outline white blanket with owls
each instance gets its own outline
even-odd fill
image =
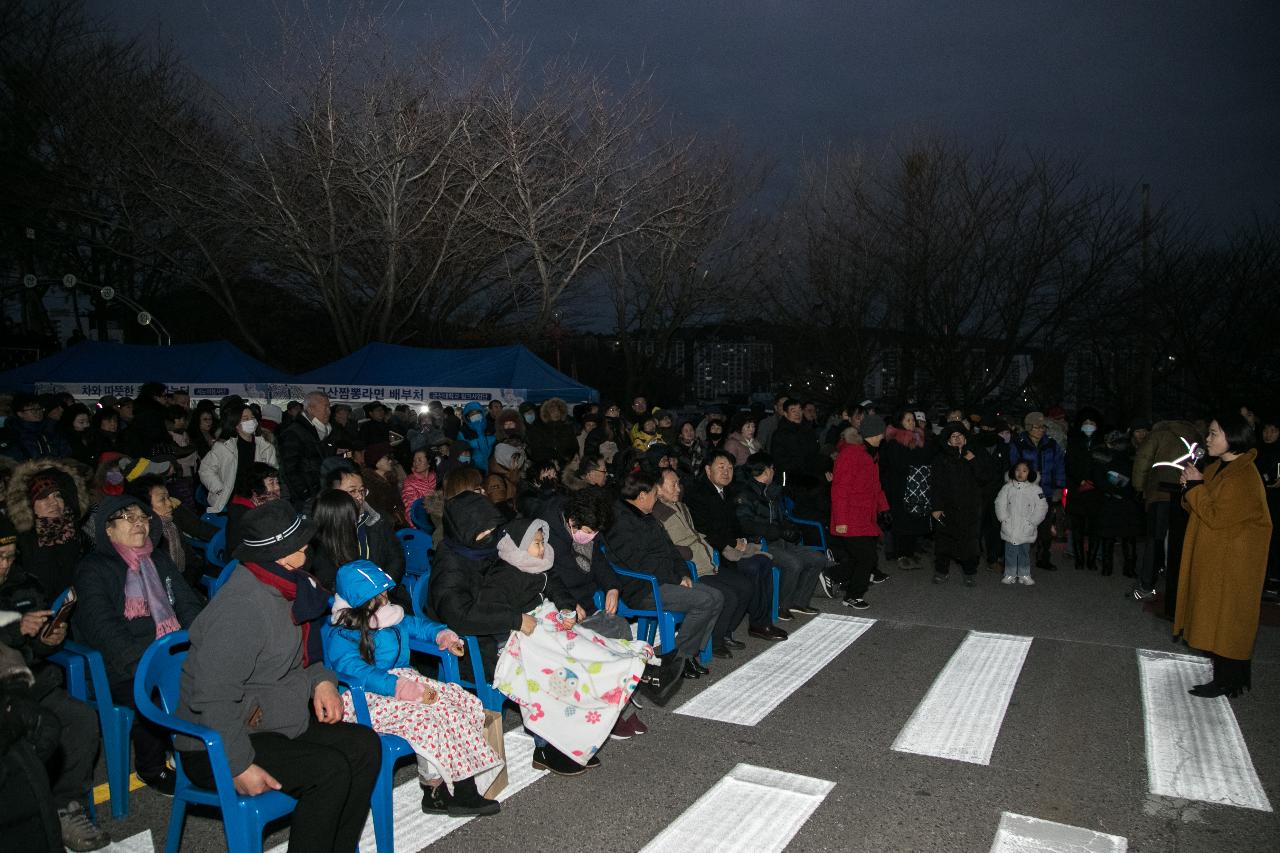
[[[620,713],[634,693],[645,665],[654,655],[652,647],[642,641],[609,639],[587,628],[562,627],[555,605],[547,601],[533,612],[538,624],[531,636],[514,630],[498,657],[493,686],[521,707],[525,728],[547,740],[555,748],[584,766],[608,737]]]

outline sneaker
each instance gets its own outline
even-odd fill
[[[1136,586],[1130,593],[1131,597],[1136,601],[1147,602],[1154,600],[1157,595],[1156,590],[1145,590]]]
[[[870,577],[870,582],[873,584],[879,584],[889,580],[889,575],[878,570],[873,570]]]
[[[157,773],[138,773],[140,780],[156,793],[166,797],[173,797],[176,786],[176,771],[166,767]]]
[[[615,740],[628,740],[635,735],[631,720],[633,718],[626,718],[619,716],[610,733],[609,738]]]
[[[580,775],[586,772],[587,768],[577,763],[549,745],[534,749],[532,764],[534,770],[549,771],[557,775],[566,776],[573,776]]]
[[[816,615],[820,613],[821,611],[815,608],[808,606],[793,606],[789,609],[793,614],[797,613],[808,616]]]
[[[946,583],[950,575],[945,574],[941,574],[935,573],[932,579],[932,583],[936,585]]]
[[[1001,583],[1007,585],[1012,585],[1018,583],[1018,578],[1015,576],[1004,575],[1001,580]]]
[[[794,617],[790,610],[786,608],[779,608],[777,617],[778,621],[792,621]]]
[[[918,569],[921,567],[914,558],[904,557],[897,557],[897,563],[900,570],[909,571]]]
[[[976,577],[973,575],[964,575],[964,585],[967,587],[976,587]]]
[[[92,851],[102,849],[111,843],[110,835],[92,822],[79,802],[73,801],[66,808],[57,810],[63,845],[68,849],[74,851]]]
[[[633,713],[629,720],[632,731],[637,737],[648,733],[649,729],[647,725],[639,718],[638,714]],[[634,706],[634,699],[632,703]]]
[[[1021,576],[1017,579],[1020,584],[1029,586],[1031,585],[1035,585],[1035,581],[1029,576]]]
[[[870,605],[865,599],[859,598],[846,598],[842,600],[842,604],[847,607],[858,610],[863,610],[868,609]]]
[[[837,584],[829,577],[825,571],[820,573],[819,578],[819,585],[824,595],[828,598],[833,598],[836,590]]]

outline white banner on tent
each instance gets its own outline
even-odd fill
[[[169,390],[186,390],[194,400],[205,399],[217,400],[232,394],[248,399],[269,401],[283,401],[300,398],[304,391],[301,386],[286,384],[261,384],[165,381]],[[135,398],[144,381],[132,382],[66,383],[35,383],[36,393],[69,393],[79,399],[96,399],[106,396]]]
[[[305,390],[319,390],[328,395],[333,402],[363,402],[380,401],[389,403],[422,404],[438,401],[446,405],[464,404],[471,401],[486,403],[492,399],[499,399],[507,406],[515,406],[522,402],[528,389],[425,387],[421,386],[366,385],[308,385]]]

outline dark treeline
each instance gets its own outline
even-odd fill
[[[383,48],[382,20],[353,13],[336,35],[285,25],[278,56],[242,56],[246,85],[233,95],[200,81],[172,51],[113,36],[74,0],[0,0],[0,278],[24,303],[22,334],[48,331],[40,298],[66,273],[130,297],[162,317],[177,341],[223,337],[288,370],[309,367],[376,340],[447,347],[522,340],[546,354],[552,340],[582,329],[612,330],[618,342],[617,368],[603,390],[621,395],[663,384],[676,331],[693,323],[728,322],[760,328],[778,340],[778,379],[827,376],[820,393],[836,401],[863,393],[866,378],[892,354],[898,392],[968,404],[1008,394],[1015,364],[1036,365],[1014,390],[1040,402],[1060,394],[1064,364],[1089,371],[1095,402],[1123,416],[1191,401],[1208,405],[1261,394],[1278,383],[1271,327],[1280,307],[1280,238],[1274,218],[1262,217],[1226,235],[1197,230],[1194,216],[1155,206],[1145,216],[1139,190],[1093,182],[1075,163],[998,144],[971,149],[941,136],[917,139],[875,155],[846,146],[810,160],[786,203],[757,210],[763,167],[742,160],[727,141],[673,133],[642,83],[620,92],[568,60],[535,69],[500,39],[481,67],[457,67],[440,51],[398,56]],[[138,332],[123,309],[85,292],[91,322],[100,329],[110,318]],[[28,272],[40,278],[34,290],[20,284]]]

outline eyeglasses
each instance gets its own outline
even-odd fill
[[[346,489],[342,490],[352,497],[355,498],[366,498],[369,492],[367,488],[359,487],[352,489]]]
[[[145,524],[149,522],[149,516],[143,513],[129,513],[112,517],[112,521],[123,521],[132,526],[136,526],[141,524]]]

